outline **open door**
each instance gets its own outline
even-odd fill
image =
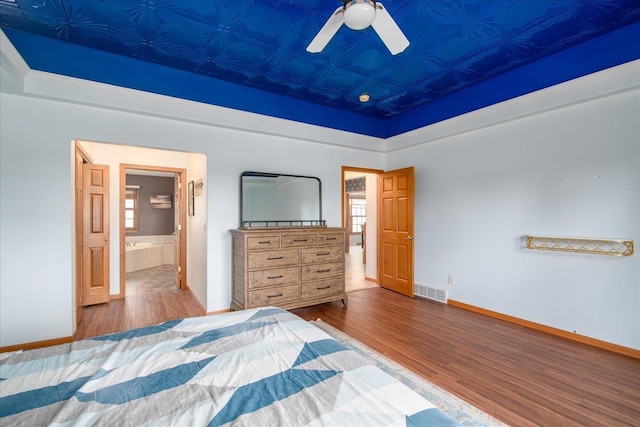
[[[84,229],[83,204],[83,163],[91,163],[91,159],[78,142],[75,142],[75,167],[74,171],[75,183],[75,196],[74,200],[75,222],[75,295],[76,321],[76,328],[82,319],[84,310],[83,307],[83,285],[84,275],[83,264],[83,233]]]
[[[414,167],[402,169],[378,174],[378,278],[380,286],[408,296],[413,297],[414,284],[413,279],[414,266],[413,251],[414,211]]]
[[[83,163],[82,193],[83,209],[82,207],[83,241],[82,249],[83,287],[82,297],[84,306],[104,303],[110,301],[109,276],[109,167],[105,165],[98,165],[90,163]]]

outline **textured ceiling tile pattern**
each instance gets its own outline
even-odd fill
[[[0,1],[1,26],[190,72],[250,87],[381,118],[392,117],[582,42],[640,20],[640,2],[635,0],[387,0],[383,2],[411,43],[405,52],[393,57],[372,29],[354,31],[343,26],[320,54],[309,54],[304,49],[341,2],[334,0],[238,0],[234,1],[164,0],[17,0],[14,4]],[[362,92],[370,95],[372,101],[363,105],[357,99]]]

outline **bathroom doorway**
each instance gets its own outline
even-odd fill
[[[121,213],[121,285],[120,296],[127,297],[157,292],[173,291],[177,289],[188,289],[185,282],[186,272],[186,191],[185,184],[186,170],[174,168],[120,164]]]
[[[178,265],[166,268],[173,272],[172,291],[148,293],[137,297],[127,297],[125,307],[126,318],[139,320],[152,313],[169,310],[180,310],[182,290],[188,290],[203,307],[207,304],[207,236],[206,229],[208,210],[206,185],[207,173],[207,156],[202,153],[170,150],[113,143],[86,141],[75,141],[90,156],[92,163],[108,165],[111,172],[109,179],[109,221],[111,228],[107,244],[110,262],[109,273],[109,301],[124,299],[127,291],[126,280],[126,240],[124,207],[126,200],[126,169],[148,170],[154,172],[168,172],[170,177],[180,176],[179,200],[172,196],[172,204],[180,207],[173,212],[181,217],[175,223],[180,234],[180,257],[174,258]],[[186,194],[189,188],[198,189],[189,200],[195,208],[187,212]],[[166,193],[173,195],[175,189],[166,189]],[[176,305],[167,306],[166,301],[175,301]],[[82,294],[78,293],[77,301],[83,302]],[[97,319],[93,317],[87,322],[93,322]],[[172,299],[171,294],[176,294],[176,300]],[[144,195],[141,200],[150,201]],[[180,283],[181,289],[177,288],[176,282]],[[199,185],[189,185],[190,181]],[[78,163],[85,162],[79,158]]]

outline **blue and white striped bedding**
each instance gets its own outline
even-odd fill
[[[277,308],[264,308],[168,322],[158,325],[37,350],[5,354],[0,362],[0,426],[139,425],[204,426],[231,425],[262,426],[377,426],[459,425],[426,400],[333,339],[320,329],[290,313]]]

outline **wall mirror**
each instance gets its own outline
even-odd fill
[[[241,176],[241,221],[240,228],[259,227],[311,226],[325,226],[321,212],[321,182],[319,178],[314,177],[258,172],[244,172]]]

